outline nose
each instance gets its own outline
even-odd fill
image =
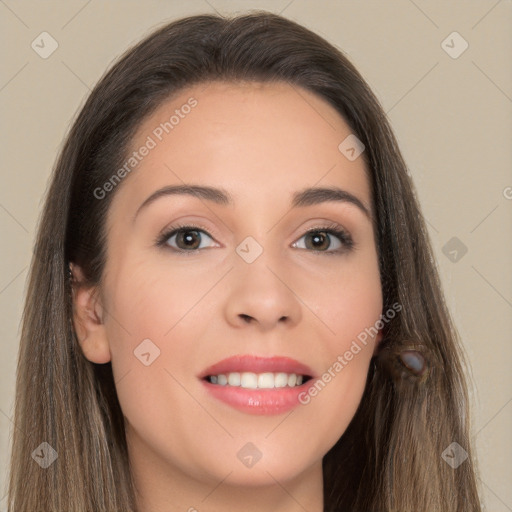
[[[234,269],[230,273],[229,290],[225,308],[225,315],[228,323],[237,328],[252,324],[261,331],[268,331],[281,325],[291,327],[299,322],[302,314],[301,301],[293,289],[293,284],[290,272],[283,269],[275,258],[270,261],[264,252],[256,261],[249,263],[241,260],[236,263]]]

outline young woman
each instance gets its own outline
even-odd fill
[[[230,511],[480,511],[469,432],[466,383],[459,339],[444,301],[428,236],[409,175],[384,111],[354,66],[328,42],[292,21],[266,12],[227,18],[208,15],[185,18],[162,27],[124,54],[97,84],[72,127],[55,167],[38,231],[25,306],[18,368],[9,503],[11,511]]]

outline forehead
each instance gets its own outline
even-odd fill
[[[149,148],[127,177],[118,191],[128,203],[139,203],[158,188],[173,184],[207,184],[229,190],[237,203],[258,200],[269,204],[279,198],[281,202],[297,190],[305,187],[334,185],[346,189],[361,198],[371,208],[366,164],[362,156],[351,162],[339,149],[339,144],[352,134],[352,130],[335,109],[319,96],[295,85],[285,83],[229,82],[201,83],[183,90],[163,103],[141,123],[133,139],[129,153],[138,152],[145,147]]]

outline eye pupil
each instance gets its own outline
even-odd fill
[[[315,249],[322,248],[328,248],[330,244],[329,240],[325,233],[326,232],[314,232],[309,234],[311,235],[313,241],[313,245]],[[323,245],[326,245],[325,242],[327,242],[327,247],[322,247],[322,240],[325,243]]]
[[[196,248],[195,245],[199,243],[200,243],[200,237],[197,230],[188,230],[186,231],[182,231],[183,237],[185,244],[186,248]],[[177,237],[177,241],[178,240],[182,237]],[[192,235],[193,232],[196,235]],[[193,239],[195,238],[196,240]]]

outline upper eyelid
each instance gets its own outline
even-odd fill
[[[192,223],[185,223],[173,226],[169,226],[168,228],[164,228],[161,232],[162,235],[167,234],[186,229],[199,231],[203,232],[209,236],[213,238],[217,235],[211,235],[210,231],[215,231],[202,225],[191,222]],[[338,229],[343,231],[350,235],[350,231],[341,224],[333,221],[325,221],[322,225],[321,221],[318,225],[314,225],[305,229],[301,236],[311,231],[322,230]]]

